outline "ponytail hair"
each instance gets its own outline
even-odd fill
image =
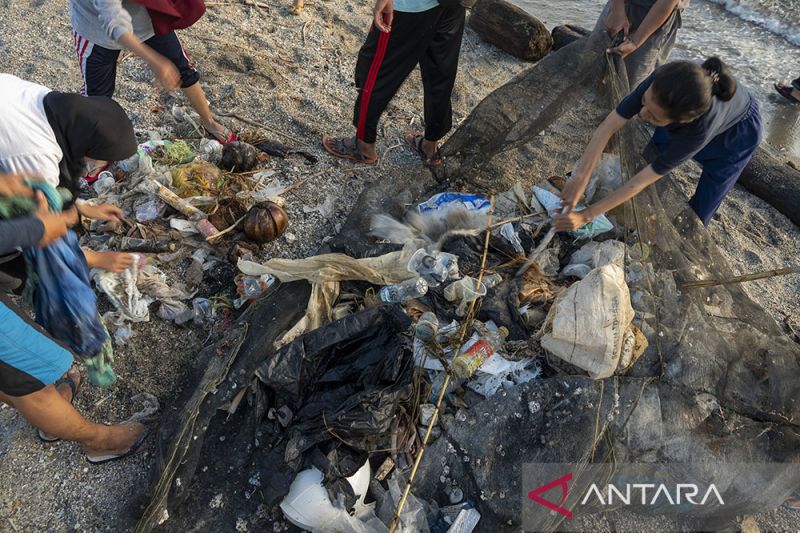
[[[732,99],[735,94],[737,87],[736,79],[732,76],[729,69],[725,63],[717,57],[710,57],[702,64],[702,68],[707,71],[712,80],[712,94],[722,101],[728,101]]]
[[[724,102],[732,99],[736,91],[737,83],[726,65],[717,57],[710,57],[701,65],[688,61],[678,61],[667,63],[656,70],[651,87],[656,101],[665,111],[674,122],[689,122],[701,116],[710,108],[713,96]]]

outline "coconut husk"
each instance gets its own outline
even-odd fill
[[[545,275],[538,263],[534,262],[528,270],[523,275],[518,295],[521,304],[543,304],[553,301],[562,289],[562,288]]]

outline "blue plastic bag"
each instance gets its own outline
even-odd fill
[[[453,207],[460,207],[468,210],[485,211],[490,208],[491,203],[485,196],[476,194],[468,194],[449,192],[444,192],[435,195],[425,202],[417,206],[418,212],[423,213],[431,211],[444,210]]]
[[[99,353],[108,337],[98,315],[96,297],[90,285],[89,269],[74,232],[69,230],[67,235],[44,248],[31,248],[24,250],[32,275],[29,281],[36,284],[33,296],[33,302],[36,315],[36,321],[56,339],[64,343],[77,355],[83,359],[94,357]]]

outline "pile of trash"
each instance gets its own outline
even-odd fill
[[[185,518],[223,523],[208,512],[225,504],[227,517],[252,514],[252,497],[268,507],[279,505],[288,521],[310,531],[383,532],[390,526],[407,475],[427,436],[429,446],[474,406],[500,393],[563,371],[597,380],[628,370],[648,345],[635,325],[624,269],[626,259],[636,252],[613,236],[622,234],[605,215],[570,234],[553,239],[539,260],[518,274],[527,254],[545,239],[543,230],[559,207],[559,180],[554,179],[527,192],[520,186],[492,198],[480,194],[438,193],[398,219],[382,213],[371,217],[372,252],[356,258],[342,253],[324,253],[303,259],[238,260],[238,268],[255,298],[223,342],[227,360],[219,361],[219,347],[210,368],[197,367],[199,387],[185,398],[185,407],[159,437],[172,453],[160,457],[161,476],[152,502],[142,520],[143,527],[173,527]],[[478,496],[453,485],[446,505],[409,498],[398,520],[402,531],[470,532],[479,521]],[[252,487],[245,489],[231,472],[242,472]]]
[[[152,315],[179,325],[194,325],[207,329],[211,336],[229,327],[235,312],[267,290],[276,281],[270,276],[235,275],[232,266],[239,258],[257,256],[259,245],[275,240],[287,231],[288,219],[282,194],[303,184],[283,185],[269,164],[270,157],[284,157],[298,153],[313,163],[317,158],[272,140],[262,138],[256,131],[242,135],[253,142],[234,142],[223,146],[215,140],[203,139],[196,141],[152,139],[140,144],[136,154],[102,172],[94,183],[84,186],[89,204],[110,203],[121,207],[126,215],[122,222],[86,221],[81,245],[100,252],[115,251],[132,253],[135,258],[132,266],[119,273],[96,269],[91,274],[97,288],[114,307],[101,318],[116,345],[124,345],[136,332],[136,324],[149,321]],[[191,126],[192,116],[178,106],[172,109],[176,120]],[[110,386],[115,379],[109,379],[103,386]]]

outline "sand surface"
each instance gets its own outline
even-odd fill
[[[290,16],[287,3],[260,0],[267,8],[238,5],[210,5],[207,16],[194,27],[180,33],[185,48],[202,73],[204,87],[214,110],[236,113],[269,126],[266,134],[293,146],[307,145],[321,160],[309,165],[301,158],[273,159],[269,164],[284,185],[319,171],[326,171],[311,184],[287,196],[288,235],[261,248],[260,257],[304,257],[337,232],[364,185],[418,162],[401,144],[402,132],[421,127],[421,85],[418,74],[412,75],[388,109],[379,129],[378,150],[385,156],[378,167],[357,167],[325,156],[318,142],[323,133],[352,134],[353,74],[356,55],[371,19],[371,4],[349,0],[308,2],[301,17]],[[9,408],[0,408],[0,531],[68,530],[117,531],[130,530],[145,499],[152,456],[147,452],[128,460],[99,467],[86,464],[78,446],[70,443],[42,444],[22,417]],[[136,335],[129,344],[117,348],[119,384],[108,391],[84,386],[75,406],[91,420],[111,423],[126,419],[137,407],[128,400],[140,391],[156,394],[165,409],[173,409],[172,401],[185,384],[183,371],[206,340],[207,332],[197,328],[180,328],[153,316],[150,322],[134,325]],[[64,3],[7,1],[0,13],[0,60],[5,71],[58,90],[76,91],[82,82],[73,51],[70,21]],[[729,196],[711,229],[734,268],[742,272],[774,268],[796,261],[800,247],[800,230],[764,203],[738,188]],[[585,103],[593,111],[572,113],[482,179],[480,185],[501,189],[519,178],[527,187],[550,174],[563,174],[578,156],[604,106],[591,94]],[[485,44],[468,29],[462,49],[461,66],[453,100],[456,124],[487,94],[527,66]],[[135,57],[128,57],[119,66],[116,97],[130,115],[142,141],[152,136],[174,137],[176,124],[169,112],[176,99],[159,96],[152,87],[149,69]],[[747,291],[780,322],[800,319],[799,276],[750,283]],[[763,528],[782,530],[795,524],[800,515],[782,510],[756,517]],[[222,289],[232,291],[232,267],[207,280],[204,297]],[[628,532],[654,526],[601,519],[595,527]],[[329,217],[302,211],[325,202],[330,197],[334,207]],[[181,279],[183,267],[163,268],[173,282]],[[678,174],[690,192],[695,168]],[[223,120],[236,130],[251,127],[228,118]],[[288,526],[280,519],[270,525],[278,532]],[[104,311],[110,306],[101,296]]]

